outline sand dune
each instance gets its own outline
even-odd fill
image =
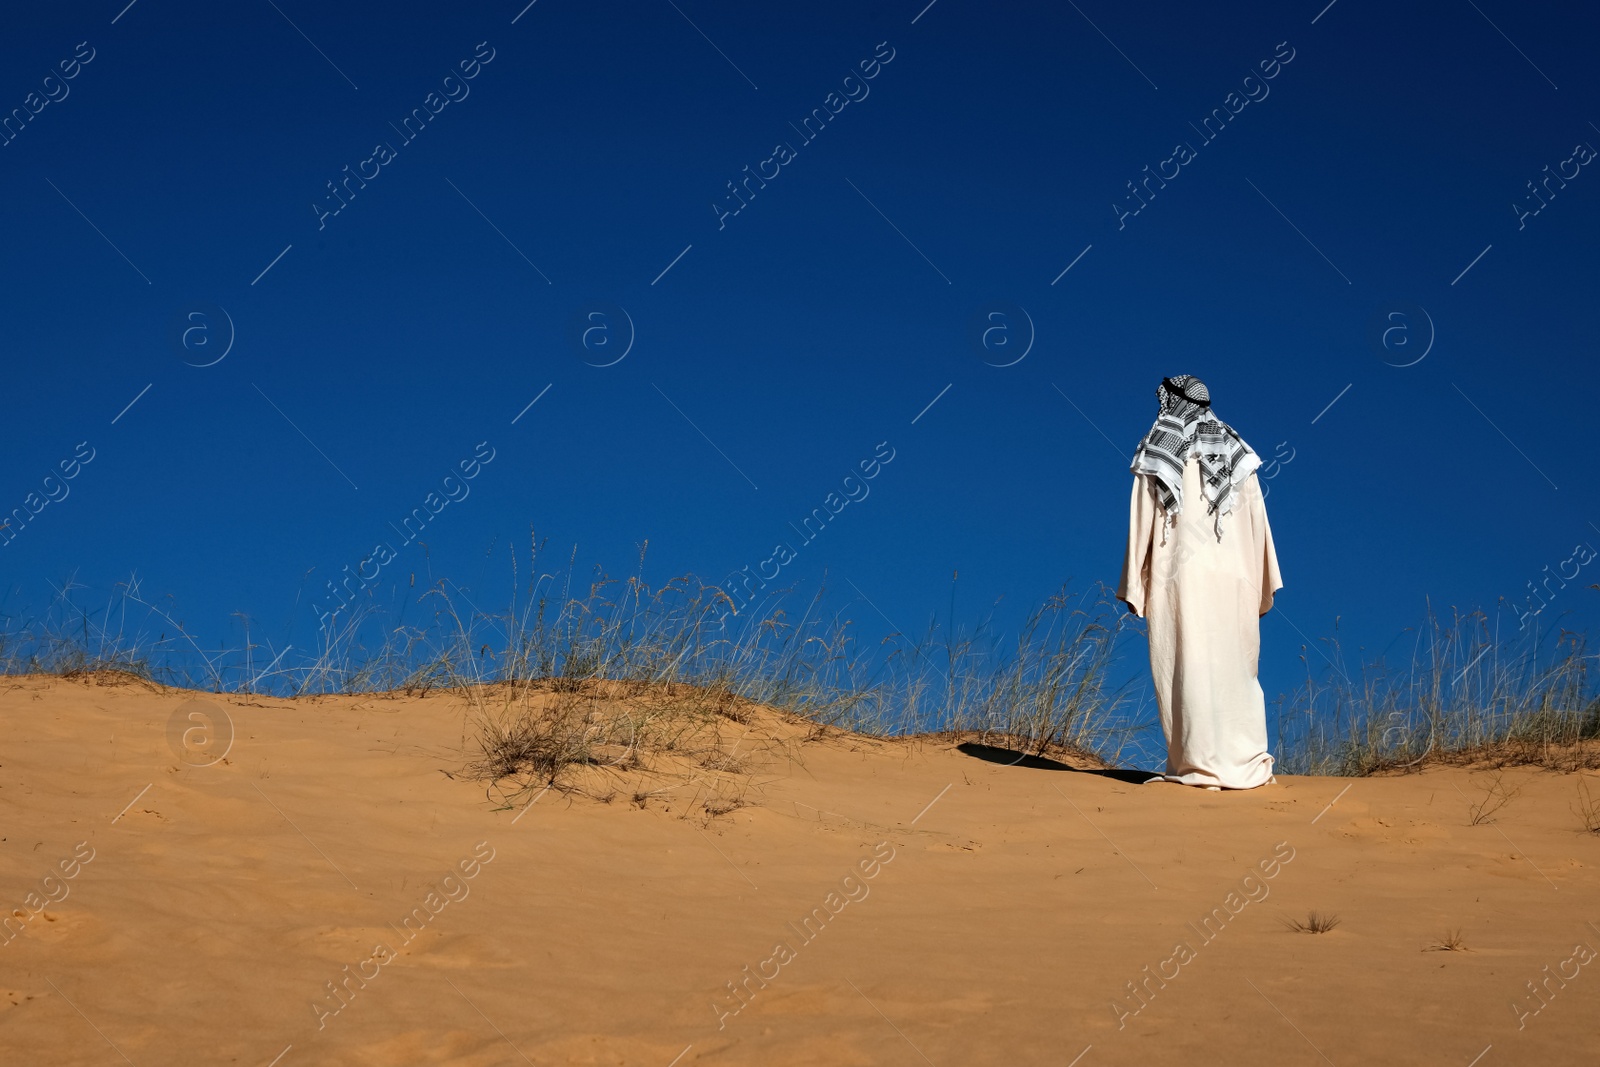
[[[0,937],[0,1057],[6,1065],[597,1064],[1133,1064],[1168,1058],[1199,1064],[1574,1064],[1600,1061],[1600,835],[1583,832],[1576,776],[1519,768],[1501,780],[1517,793],[1489,822],[1469,825],[1469,806],[1487,796],[1493,774],[1452,768],[1374,779],[1288,778],[1250,793],[1210,793],[1038,761],[1011,766],[981,746],[858,738],[761,711],[723,735],[737,758],[700,771],[584,770],[581,791],[522,795],[512,807],[462,770],[473,753],[459,696],[272,699],[24,677],[0,684],[0,910],[12,915]],[[185,763],[172,737],[206,706],[225,710],[235,734],[225,760]],[[1341,920],[1326,934],[1287,930],[1313,910]],[[1464,950],[1434,947],[1459,929]]]

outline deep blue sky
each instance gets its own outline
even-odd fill
[[[6,419],[0,427],[0,506],[9,513],[85,440],[95,457],[0,553],[8,613],[40,608],[68,575],[100,594],[133,572],[214,647],[238,641],[238,611],[278,647],[314,642],[313,596],[326,578],[356,563],[484,440],[496,457],[430,525],[383,573],[382,597],[431,570],[500,605],[510,588],[507,542],[525,544],[530,523],[565,555],[624,574],[648,538],[650,579],[691,571],[714,580],[763,558],[883,440],[896,457],[783,574],[810,583],[826,571],[870,633],[948,612],[971,622],[999,598],[1010,618],[1066,580],[1116,582],[1126,531],[1129,453],[1152,419],[1158,379],[1187,371],[1208,381],[1218,410],[1267,458],[1287,454],[1267,501],[1287,587],[1263,627],[1268,698],[1296,681],[1299,632],[1381,647],[1433,605],[1494,606],[1600,537],[1592,487],[1598,173],[1587,165],[1518,229],[1528,183],[1599,140],[1595,11],[1463,0],[1396,9],[1357,0],[1281,5],[932,4],[534,3],[329,5],[108,0],[11,14],[0,47],[0,109],[61,92],[0,149]],[[998,307],[1025,308],[1037,340],[1015,366],[986,364],[971,324]],[[625,308],[637,339],[619,364],[575,344],[573,321],[601,307]],[[792,129],[876,51],[892,57],[809,145]],[[465,59],[494,55],[409,145],[393,129]],[[237,335],[231,350],[189,348],[174,344],[172,323],[205,306],[225,308]],[[383,141],[396,155],[323,229],[312,206]],[[785,140],[796,154],[740,214],[719,221],[714,205]],[[1195,155],[1136,217],[1112,209],[1183,140]],[[1539,621],[1595,608],[1599,565],[1563,589]],[[1258,95],[1208,144],[1192,126],[1246,90]],[[1411,347],[1374,345],[1373,320],[1405,307]],[[69,82],[43,81],[83,41],[94,53]],[[1013,310],[1012,340],[990,363],[1020,355],[1027,328]],[[1265,85],[1245,77],[1293,50]]]

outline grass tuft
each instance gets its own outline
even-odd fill
[[[1534,631],[1503,642],[1482,612],[1439,617],[1430,610],[1425,624],[1417,630],[1410,661],[1397,667],[1378,657],[1350,673],[1337,639],[1327,641],[1312,654],[1309,645],[1301,648],[1307,681],[1278,700],[1279,768],[1290,773],[1353,776],[1411,771],[1428,764],[1532,765],[1567,772],[1600,766],[1600,700],[1590,668],[1595,658],[1581,633],[1559,630],[1553,639],[1541,640]]]
[[[969,627],[932,622],[918,635],[895,632],[870,645],[858,640],[848,604],[834,605],[824,588],[803,599],[793,589],[731,592],[686,574],[654,587],[644,581],[646,544],[633,575],[618,580],[598,570],[585,582],[576,574],[576,554],[547,572],[541,543],[531,536],[525,558],[511,557],[509,598],[497,606],[447,580],[394,591],[394,604],[383,606],[372,589],[330,618],[305,647],[262,639],[249,617],[236,615],[228,641],[204,641],[189,630],[169,602],[145,600],[137,577],[115,587],[103,604],[84,602],[84,587],[68,579],[42,609],[0,613],[0,674],[46,674],[103,684],[142,682],[229,693],[278,695],[454,693],[464,701],[480,778],[539,787],[649,769],[680,758],[714,773],[743,774],[752,754],[733,756],[740,741],[772,708],[805,721],[805,744],[864,734],[971,743],[1027,759],[1121,766],[1160,758],[1140,626],[1103,586],[1076,595],[1064,586],[1005,634],[989,618]],[[1346,776],[1409,772],[1438,762],[1495,769],[1528,764],[1566,772],[1600,769],[1600,704],[1584,634],[1562,630],[1542,641],[1534,630],[1502,642],[1482,612],[1438,617],[1430,611],[1406,661],[1396,665],[1381,656],[1349,669],[1337,638],[1300,649],[1306,682],[1279,698],[1275,758],[1279,772]],[[1578,813],[1587,832],[1600,832],[1600,805],[1580,780]],[[1485,822],[1512,797],[1492,788],[1471,816]]]
[[[1577,781],[1578,800],[1573,809],[1578,816],[1585,832],[1592,834],[1600,834],[1600,800],[1594,796],[1588,783],[1588,776],[1580,774]]]
[[[1318,934],[1329,932],[1342,922],[1336,914],[1322,914],[1312,910],[1305,921],[1290,919],[1282,920],[1285,927],[1291,931]]]

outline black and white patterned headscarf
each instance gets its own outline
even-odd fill
[[[1198,459],[1208,511],[1215,516],[1216,534],[1221,537],[1221,516],[1233,510],[1236,487],[1260,465],[1259,457],[1228,424],[1221,421],[1211,412],[1209,392],[1203,382],[1189,374],[1163,379],[1157,393],[1160,409],[1156,422],[1135,451],[1131,470],[1151,476],[1156,481],[1160,501],[1169,518],[1179,515],[1182,507],[1182,476],[1186,459],[1193,454]]]

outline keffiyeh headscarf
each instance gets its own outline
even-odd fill
[[[1221,538],[1221,516],[1230,513],[1236,500],[1235,489],[1260,465],[1259,457],[1228,424],[1221,421],[1211,412],[1209,392],[1203,382],[1188,374],[1164,379],[1158,389],[1159,415],[1134,454],[1131,470],[1151,476],[1155,480],[1160,501],[1170,519],[1181,513],[1183,470],[1187,457],[1197,456],[1209,513],[1214,514],[1217,537]]]

